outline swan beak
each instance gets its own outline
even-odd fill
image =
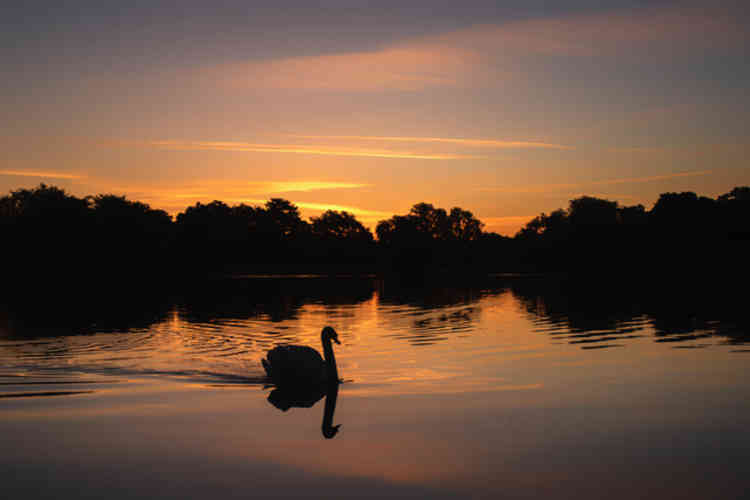
[[[332,339],[335,343],[340,345],[341,344],[337,337],[333,337]]]
[[[341,424],[333,426],[323,430],[323,434],[326,439],[331,439],[338,433],[339,429],[341,426]]]

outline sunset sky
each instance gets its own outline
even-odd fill
[[[79,195],[115,192],[175,214],[197,201],[260,204],[272,196],[290,199],[309,217],[328,208],[351,211],[369,227],[424,200],[446,209],[457,205],[474,213],[493,231],[511,235],[534,215],[566,206],[569,199],[585,194],[650,208],[661,192],[688,190],[713,197],[750,182],[748,127],[750,120],[750,11],[739,2],[579,1],[321,1],[314,6],[304,1],[70,1],[17,2],[0,7],[1,115],[0,193],[45,182]]]

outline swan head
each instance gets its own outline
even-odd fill
[[[324,426],[322,430],[323,436],[327,439],[332,439],[337,433],[341,425],[342,424],[337,424],[339,425],[331,426],[327,426],[329,427]]]
[[[326,326],[322,331],[321,336],[323,343],[327,340],[331,340],[337,344],[340,344],[337,333],[332,327]]]

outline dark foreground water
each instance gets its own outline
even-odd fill
[[[409,288],[371,279],[263,278],[196,284],[175,294],[150,293],[112,300],[43,302],[11,301],[0,309],[0,489],[6,498],[742,498],[750,488],[746,472],[750,446],[750,332],[739,300],[728,304],[710,289],[666,291],[652,286],[587,285],[528,278],[493,279],[473,286]],[[274,345],[287,342],[319,346],[320,329],[328,323],[337,329],[343,344],[336,347],[340,375],[346,380],[336,394],[315,394],[284,412],[268,401],[272,389],[264,388],[260,358]],[[333,439],[324,439],[321,428],[325,413],[340,429]]]

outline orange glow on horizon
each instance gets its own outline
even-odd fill
[[[517,232],[537,215],[523,215],[521,216],[507,216],[479,218],[485,225],[484,230],[487,232],[495,232],[502,235],[509,236],[513,236]]]

